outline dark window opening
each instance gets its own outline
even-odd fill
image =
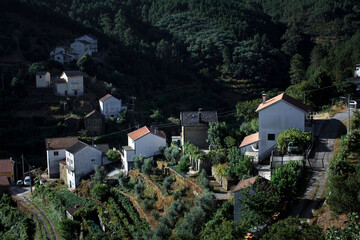
[[[268,140],[270,141],[274,141],[275,139],[275,134],[268,134]]]

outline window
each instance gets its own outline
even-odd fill
[[[59,152],[58,151],[54,151],[54,156],[58,156],[59,154]]]
[[[268,134],[268,141],[274,141],[275,139],[275,134]]]
[[[91,162],[95,162],[95,159],[91,159]]]
[[[40,78],[42,78],[41,74],[39,77]]]

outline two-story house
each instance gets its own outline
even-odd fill
[[[50,52],[50,60],[53,60],[58,62],[62,64],[67,64],[72,61],[79,59],[78,54],[74,53],[70,47],[64,46],[56,46],[55,49]]]
[[[75,39],[75,41],[86,41],[90,45],[89,47],[92,52],[97,52],[98,50],[98,41],[96,37],[90,34],[85,34],[87,35],[84,35]]]
[[[92,56],[91,43],[85,40],[76,40],[69,46],[71,46],[72,52],[77,54],[79,56],[83,56],[85,54],[89,54],[87,55]]]
[[[114,97],[110,94],[107,94],[99,100],[100,110],[101,114],[103,114],[107,119],[111,117],[116,117],[121,111],[126,109],[126,106],[122,106],[122,102],[121,99],[118,99]]]
[[[280,132],[290,128],[295,128],[305,132],[306,129],[306,120],[308,119],[312,109],[308,106],[290,96],[285,93],[283,93],[271,99],[266,100],[266,95],[263,95],[263,100],[256,110],[259,115],[259,132],[245,138],[244,139],[240,146],[243,149],[255,144],[258,144],[258,160],[260,161],[269,156],[273,148],[276,144],[276,140]]]
[[[60,173],[59,172],[59,162],[66,159],[65,158],[66,154],[65,153],[67,148],[78,142],[78,138],[76,137],[65,137],[61,138],[49,138],[45,139],[46,149],[48,174],[49,178],[59,178]]]
[[[102,131],[103,116],[97,110],[93,110],[93,111],[84,116],[84,120],[85,128],[88,132],[89,135],[93,136],[100,135]]]
[[[45,88],[50,87],[51,81],[51,77],[49,72],[45,72],[45,71],[43,72],[37,72],[36,75],[36,87],[39,88]]]
[[[184,146],[185,142],[189,142],[202,149],[206,149],[209,147],[209,143],[206,141],[207,137],[207,132],[209,128],[209,122],[218,122],[217,111],[204,111],[203,112],[201,108],[197,111],[180,112],[181,128],[181,142]]]
[[[15,181],[14,176],[14,169],[15,161],[13,161],[11,157],[8,159],[0,159],[0,177],[4,178],[2,179],[7,179],[9,183],[9,179],[12,183],[13,182]],[[6,184],[6,180],[2,180],[5,182]]]
[[[124,169],[127,173],[133,165],[133,156],[138,155],[142,155],[146,157],[150,157],[161,153],[161,149],[167,146],[165,133],[155,128],[155,129],[144,126],[141,128],[128,134],[128,146],[123,146],[121,152],[121,157]]]
[[[95,165],[99,166],[103,165],[103,153],[98,149],[85,143],[79,141],[66,149],[66,162],[67,174],[66,178],[67,180],[66,184],[67,184],[69,188],[76,189],[80,182],[80,179],[86,175],[94,170]]]
[[[84,94],[84,90],[83,73],[80,71],[64,71],[61,75],[59,80],[57,80],[56,85],[56,91],[57,95],[64,96],[80,96]]]

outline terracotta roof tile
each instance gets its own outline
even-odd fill
[[[0,186],[9,186],[10,184],[8,178],[9,177],[4,176],[0,176]]]
[[[85,119],[95,114],[95,116],[99,116],[97,117],[102,118],[101,112],[100,114],[97,110],[94,110],[92,111],[86,115],[84,116],[84,120]]]
[[[308,106],[299,101],[294,98],[290,96],[285,93],[283,93],[273,98],[266,101],[265,104],[261,103],[256,110],[256,112],[257,112],[269,106],[282,100],[283,100],[302,110],[306,112],[310,112],[312,111],[311,107]]]
[[[78,138],[76,137],[65,137],[63,138],[49,138],[45,139],[46,149],[49,150],[66,149],[71,146],[77,142],[78,142]],[[49,144],[50,142],[50,146]]]
[[[272,189],[269,183],[269,180],[266,179],[260,176],[255,176],[241,181],[236,185],[232,192],[235,192],[246,188],[252,185],[255,185],[255,187],[259,187],[265,191],[269,191],[272,190]]]
[[[110,98],[113,97],[111,94],[108,94],[106,95],[99,100],[99,101],[104,102]]]
[[[13,171],[14,167],[14,161],[11,159],[0,159],[0,173],[8,173]]]
[[[241,143],[240,148],[243,147],[244,147],[259,141],[259,132],[255,133],[251,135],[245,137]]]
[[[153,129],[145,126],[141,128],[128,134],[128,135],[131,139],[135,141],[136,140],[146,135],[151,132],[153,134],[161,137],[166,139],[166,137],[165,133],[161,131],[157,131],[157,134],[154,129]]]

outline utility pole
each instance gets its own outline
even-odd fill
[[[24,170],[24,156],[23,153],[21,157],[22,161],[22,171],[23,175],[22,175],[24,178],[24,173],[25,175]]]
[[[348,94],[348,121],[347,134],[350,134],[350,128],[351,130],[350,125],[350,94]]]

